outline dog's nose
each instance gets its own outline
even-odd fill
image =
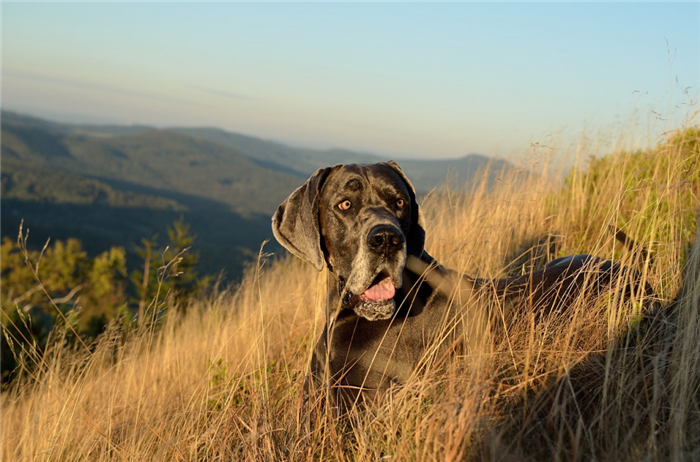
[[[397,228],[390,226],[379,226],[372,229],[369,234],[367,240],[367,244],[372,252],[388,255],[402,248],[405,241],[403,234]]]

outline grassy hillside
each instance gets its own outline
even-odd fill
[[[161,130],[143,126],[101,126],[63,124],[2,111],[2,235],[15,238],[21,221],[32,231],[31,245],[37,248],[49,239],[80,238],[90,254],[95,255],[114,246],[126,247],[130,267],[140,263],[133,251],[133,244],[157,234],[164,236],[167,226],[182,216],[197,237],[194,246],[201,254],[202,271],[215,274],[224,269],[231,280],[237,280],[264,240],[271,239],[270,216],[286,196],[318,168],[336,163],[377,162],[380,157],[340,150],[318,151],[288,147],[282,144],[216,129],[188,128]],[[489,160],[481,155],[453,161],[406,161],[407,173],[415,175],[417,189],[426,192],[443,182],[448,172],[457,172],[463,179],[472,178]],[[499,169],[510,164],[499,160]]]
[[[185,312],[162,303],[162,325],[146,329],[127,329],[115,324],[94,346],[65,348],[60,331],[42,358],[26,350],[24,377],[2,393],[2,460],[390,460],[697,460],[700,456],[700,249],[696,222],[700,208],[700,132],[691,130],[670,137],[653,150],[616,154],[571,174],[564,185],[547,183],[543,178],[504,178],[495,191],[476,187],[471,193],[433,194],[421,203],[428,222],[427,250],[445,265],[479,276],[514,275],[560,255],[587,252],[637,268],[661,296],[662,308],[654,313],[640,313],[638,306],[621,304],[615,298],[582,303],[545,319],[525,317],[498,335],[488,336],[468,354],[441,368],[427,354],[425,370],[390,398],[342,422],[331,413],[308,414],[300,397],[311,350],[323,324],[326,276],[295,259],[260,257],[238,288],[191,301]],[[650,252],[650,256],[621,249],[607,227],[620,227]],[[309,405],[324,400],[322,390]],[[484,306],[498,306],[484,298]]]
[[[224,203],[237,213],[261,213],[272,214],[288,189],[296,187],[302,178],[263,168],[244,155],[229,149],[164,130],[151,130],[136,134],[107,137],[65,135],[3,123],[3,156],[18,162],[30,163],[94,178],[128,191],[139,192],[146,190],[157,192],[162,196],[177,194],[189,195]]]
[[[156,146],[160,155],[170,157],[170,153],[177,153],[179,160],[193,161],[198,168],[206,165],[214,167],[203,172],[215,174],[214,178],[223,171],[231,171],[231,165],[212,163],[210,156],[226,160],[242,171],[250,171],[253,179],[272,171],[305,179],[318,169],[339,163],[371,163],[390,159],[386,156],[340,149],[318,150],[292,147],[281,143],[214,128],[179,127],[161,130],[145,126],[113,126],[60,124],[3,110],[2,117],[6,137],[5,148],[12,157],[20,153],[24,158],[36,161],[59,157],[69,158],[71,154],[80,159],[80,163],[65,163],[56,165],[73,170],[109,178],[126,174],[140,179],[135,183],[143,183],[146,178],[138,177],[137,172],[146,175],[155,172],[169,176],[171,166],[154,163],[147,172],[140,172],[128,161],[132,153],[151,159]],[[398,159],[418,190],[425,193],[443,184],[448,174],[466,181],[479,174],[490,163],[495,164],[494,171],[513,168],[509,161],[493,160],[484,155],[470,154],[458,159]],[[226,195],[226,191],[207,192],[194,190],[238,207],[246,201]],[[177,190],[183,192],[200,178],[179,178],[181,182],[174,185],[158,183],[167,190]],[[246,162],[254,162],[258,168],[250,169],[250,165],[237,163],[244,157]],[[121,167],[108,165],[119,159],[127,160]],[[429,152],[425,156],[439,156],[439,153]],[[31,156],[31,152],[41,152],[41,156]],[[275,189],[264,193],[274,196]],[[271,184],[274,176],[266,180]],[[89,143],[78,147],[82,143]]]
[[[56,170],[44,165],[20,161],[9,156],[2,161],[2,195],[5,200],[59,204],[92,205],[100,204],[109,207],[122,207],[129,208],[146,207],[158,210],[164,210],[185,211],[186,207],[175,200],[160,196],[140,193],[132,191],[117,189],[111,186],[107,182],[66,171]]]
[[[230,149],[166,131],[109,127],[100,127],[89,133],[85,127],[57,124],[19,116],[7,117],[3,112],[2,137],[2,235],[15,238],[21,220],[32,233],[31,245],[40,246],[49,238],[58,239],[79,238],[92,256],[117,245],[129,250],[129,263],[131,267],[141,263],[133,251],[142,238],[166,235],[166,227],[182,216],[197,237],[195,247],[202,255],[202,271],[215,274],[224,269],[229,277],[237,279],[264,239],[271,238],[270,215],[288,192],[302,182],[303,178],[261,167],[248,157]]]
[[[224,146],[239,150],[266,167],[298,175],[306,178],[318,169],[341,163],[372,163],[389,160],[388,157],[365,153],[359,153],[341,149],[318,150],[289,147],[283,144],[211,128],[174,128],[173,131]],[[499,159],[491,159],[486,156],[474,154],[454,159],[397,159],[420,194],[425,194],[437,187],[442,187],[447,179],[455,180],[450,183],[450,187],[460,187],[466,182],[472,180],[489,165],[492,173],[491,182],[502,171],[506,171],[513,168],[512,163]],[[428,157],[436,153],[426,153]]]

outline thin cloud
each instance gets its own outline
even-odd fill
[[[254,99],[248,96],[230,92],[214,89],[193,85],[188,85],[188,87],[198,90],[202,92],[218,96],[226,97],[232,99],[245,100],[249,100]]]
[[[11,70],[3,70],[3,75],[20,79],[46,83],[83,89],[88,89],[102,92],[135,97],[166,102],[183,104],[191,106],[206,106],[206,104],[144,92],[130,90],[103,84],[98,84],[90,82],[64,79],[35,73],[20,72]]]

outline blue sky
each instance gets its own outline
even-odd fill
[[[577,137],[583,130],[594,131],[625,123],[635,117],[643,122],[662,119],[665,130],[680,125],[688,111],[686,91],[696,101],[700,84],[700,7],[698,3],[101,3],[2,3],[2,107],[69,121],[201,126],[212,126],[303,146],[348,148],[406,157],[453,157],[475,152],[512,158],[526,151],[531,142],[546,140],[550,134]]]

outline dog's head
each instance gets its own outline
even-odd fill
[[[369,165],[339,165],[319,170],[303,185],[292,193],[279,207],[272,220],[273,232],[278,241],[291,252],[321,270],[326,265],[336,278],[343,308],[353,309],[357,315],[370,320],[389,319],[395,310],[394,295],[402,283],[402,274],[408,255],[420,256],[423,251],[425,236],[424,226],[413,187],[398,165],[393,161]]]

